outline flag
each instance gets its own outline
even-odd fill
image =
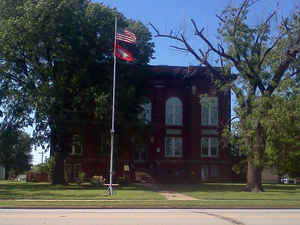
[[[118,32],[117,31],[116,38],[117,40],[126,42],[131,44],[135,44],[136,42],[136,35],[133,33],[125,29],[124,31]]]
[[[121,59],[128,61],[133,61],[134,59],[131,53],[127,50],[121,46],[116,43],[115,46],[115,56],[116,56]]]

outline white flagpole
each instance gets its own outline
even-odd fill
[[[109,195],[112,195],[113,190],[112,189],[113,168],[113,160],[114,144],[115,126],[115,95],[116,77],[116,51],[116,41],[117,23],[117,17],[115,17],[115,28],[114,47],[114,62],[113,81],[113,99],[112,108],[112,112],[111,137],[111,149],[110,166],[109,189]]]

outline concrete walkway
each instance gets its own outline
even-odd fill
[[[197,199],[192,197],[179,193],[172,191],[157,191],[158,193],[162,195],[168,200],[199,200]]]

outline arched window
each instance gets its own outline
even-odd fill
[[[180,99],[176,97],[170,97],[166,102],[166,125],[182,125],[182,103]]]

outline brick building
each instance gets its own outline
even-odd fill
[[[192,67],[150,66],[152,75],[146,86],[148,91],[148,102],[142,106],[144,110],[143,117],[150,134],[144,138],[144,144],[136,144],[134,149],[125,152],[117,151],[117,160],[115,170],[118,175],[122,175],[124,171],[128,169],[132,172],[139,171],[146,171],[156,178],[182,179],[189,178],[205,181],[231,181],[239,178],[231,171],[233,160],[226,140],[220,136],[223,126],[229,123],[231,114],[231,99],[230,90],[217,90],[206,67]],[[94,125],[88,125],[81,134],[72,134],[72,153],[65,161],[71,177],[77,177],[79,171],[84,171],[88,177],[95,175],[107,175],[109,170],[109,154],[98,154],[102,147],[110,149],[107,142],[100,140],[108,137],[99,137],[97,129]],[[126,137],[130,142],[134,142],[134,138]]]

